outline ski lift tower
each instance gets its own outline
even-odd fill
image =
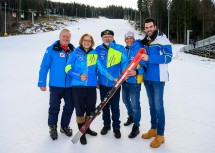
[[[27,10],[32,14],[32,25],[34,25],[34,16],[36,12],[37,11],[35,11],[31,9]]]
[[[6,9],[7,3],[6,2],[4,3],[5,7],[4,5],[5,13],[5,29],[4,36],[8,36],[6,27],[7,23],[6,16]]]
[[[190,32],[194,31],[192,30],[187,30],[187,52],[189,52],[189,44]]]

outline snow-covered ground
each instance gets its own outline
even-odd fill
[[[166,128],[165,135],[166,141],[159,149],[153,149],[149,147],[149,143],[153,140],[145,140],[141,138],[141,134],[150,128],[150,119],[149,110],[146,93],[142,85],[141,97],[142,117],[140,129],[141,133],[134,139],[127,138],[131,130],[132,126],[126,127],[122,125],[126,120],[127,116],[124,104],[120,100],[122,127],[121,125],[122,139],[115,139],[112,131],[104,136],[98,134],[97,138],[87,135],[88,144],[84,146],[79,143],[73,144],[70,138],[59,132],[59,137],[57,141],[52,141],[49,136],[47,122],[48,110],[49,92],[41,92],[37,86],[39,67],[46,47],[52,44],[58,37],[60,31],[41,33],[40,34],[16,36],[12,37],[0,38],[0,95],[1,99],[0,116],[0,153],[95,153],[99,152],[104,153],[129,153],[133,152],[140,153],[214,153],[215,149],[214,145],[215,125],[215,62],[204,58],[186,54],[179,52],[182,45],[173,45],[174,58],[171,64],[169,64],[170,82],[166,83],[165,92]],[[115,40],[119,43],[124,45],[124,34],[129,30],[133,31],[133,27],[125,20],[112,20],[111,19],[83,19],[69,27],[72,33],[72,42],[76,47],[80,38],[85,32],[93,35],[97,45],[101,44],[100,32],[106,29],[112,29],[115,33]],[[103,126],[100,114],[91,127],[91,128],[99,133]],[[77,131],[77,126],[75,120],[75,111],[70,124],[75,134]],[[136,33],[136,38],[142,38]]]

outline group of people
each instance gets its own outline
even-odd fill
[[[132,130],[128,136],[130,138],[134,138],[140,133],[139,129],[141,117],[140,96],[141,88],[141,84],[144,83],[149,103],[151,119],[151,126],[150,130],[142,135],[142,138],[147,139],[155,137],[150,146],[154,148],[159,147],[164,141],[165,118],[163,97],[165,82],[168,81],[168,73],[167,64],[172,60],[172,49],[169,41],[164,34],[157,29],[154,19],[149,18],[144,21],[146,35],[143,40],[135,40],[134,33],[130,31],[125,34],[125,47],[115,42],[114,37],[114,32],[111,30],[105,30],[101,32],[102,44],[93,49],[95,43],[93,37],[88,34],[84,34],[80,39],[77,49],[70,42],[71,38],[71,34],[68,29],[64,29],[60,32],[59,39],[52,45],[48,47],[44,55],[40,68],[38,85],[41,91],[46,91],[47,81],[47,75],[49,71],[49,89],[50,93],[48,123],[50,136],[55,141],[58,137],[57,127],[58,115],[60,110],[61,98],[65,102],[61,116],[60,131],[68,136],[72,136],[72,130],[69,125],[73,111],[75,108],[77,126],[80,129],[88,119],[91,113],[95,110],[97,98],[97,87],[100,92],[100,97],[102,101],[108,92],[118,80],[121,74],[137,53],[140,48],[146,48],[147,54],[142,54],[142,60],[134,70],[129,70],[126,81],[122,85],[116,92],[104,108],[102,112],[103,126],[101,130],[101,135],[106,135],[111,128],[113,128],[114,135],[117,139],[121,138],[120,125],[120,110],[119,106],[121,87],[122,89],[122,100],[126,107],[128,116],[127,121],[123,124],[126,126],[133,124]],[[87,144],[86,134],[95,136],[98,134],[89,127],[80,139],[81,144]],[[112,118],[112,126],[111,125]]]

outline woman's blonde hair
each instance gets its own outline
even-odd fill
[[[92,36],[86,33],[87,34],[82,35],[82,36],[79,41],[79,45],[82,46],[82,43],[85,36],[89,36],[91,40],[91,46],[92,48],[95,44],[94,40]]]

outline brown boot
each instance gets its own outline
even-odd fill
[[[146,133],[142,134],[142,138],[147,139],[149,139],[153,137],[156,137],[157,133],[157,130],[155,129],[151,129]]]
[[[161,147],[159,146],[165,142],[164,136],[157,135],[154,140],[150,143],[150,145],[152,148],[156,148]]]

